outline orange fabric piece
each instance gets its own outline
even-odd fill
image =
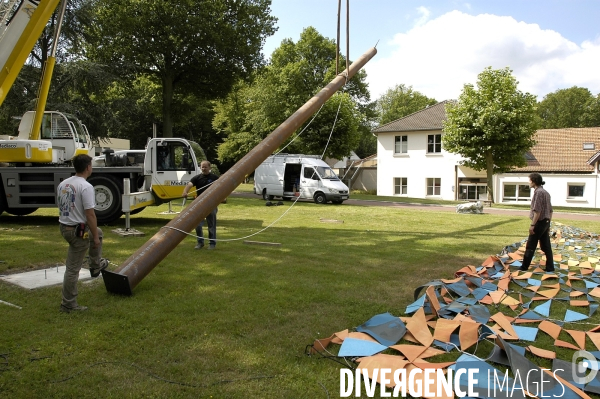
[[[569,294],[571,298],[572,297],[576,297],[584,295],[584,293],[576,290],[574,290]]]
[[[424,310],[423,308],[420,308],[411,318],[406,325],[407,330],[411,332],[414,337],[422,344],[427,347],[431,345],[433,341],[433,337],[427,325]]]
[[[600,349],[600,333],[593,332],[589,332],[588,330],[587,335],[596,347],[599,351]],[[600,326],[599,326],[594,329],[597,330]]]
[[[499,290],[507,291],[509,286],[510,280],[510,272],[508,271],[506,271],[503,276],[499,279],[497,286]]]
[[[517,306],[521,305],[521,302],[516,299],[508,295],[503,298],[500,303],[508,306],[515,310]]]
[[[393,376],[394,370],[405,368],[408,362],[400,357],[400,356],[384,354],[375,354],[377,355],[356,359],[360,362],[358,368],[362,370],[367,370],[369,378],[372,379],[374,373],[374,369],[379,369],[380,372],[382,368],[392,369],[392,379],[389,374],[385,377],[390,380],[390,381],[384,385],[391,388],[395,387]],[[378,373],[377,383],[382,384],[381,375],[382,374]]]
[[[600,297],[600,286],[595,288],[589,292],[588,293],[588,294],[596,297]]]
[[[348,329],[341,331],[333,334],[332,343],[337,344],[341,344],[346,337],[348,337],[349,331]]]
[[[581,349],[574,345],[564,341],[556,339],[554,345],[557,346],[568,348],[576,350],[577,350]]]
[[[592,268],[592,266],[590,262],[588,261],[585,261],[581,262],[579,266],[582,268],[588,268],[586,269]]]
[[[445,369],[453,364],[457,363],[455,362],[434,363],[426,362],[422,361],[424,362],[414,361],[416,362],[412,362],[412,364],[419,368],[424,370],[427,369]]]
[[[478,330],[481,323],[462,323],[459,333],[459,339],[461,344],[461,348],[463,351],[467,349],[476,343],[478,339]]]
[[[430,357],[435,356],[446,353],[445,351],[431,347],[429,347],[421,354],[419,358],[422,359],[424,359]]]
[[[554,289],[553,289],[541,291],[537,291],[537,294],[541,295],[550,299],[553,298],[559,293],[560,289],[558,288]]]
[[[491,305],[493,302],[492,298],[488,295],[485,296],[485,297],[480,300],[479,299],[479,303],[489,305]]]
[[[352,332],[348,334],[348,337],[358,339],[364,340],[377,343],[378,341],[373,338],[369,335],[365,333],[359,332]]]
[[[433,286],[429,286],[426,291],[426,296],[428,300],[436,315],[438,315],[438,313],[441,307],[437,298],[435,291],[435,287]]]
[[[502,291],[496,290],[498,291],[491,292],[488,294],[492,299],[493,303],[496,304],[500,303],[507,295],[504,291]]]
[[[521,254],[517,253],[508,253],[509,257],[514,261],[515,260],[522,260],[523,258]]]
[[[590,304],[590,302],[586,300],[571,300],[570,303],[571,306],[580,307],[588,307]]]
[[[554,274],[544,274],[541,279],[543,281],[549,279],[558,279],[558,275]]]
[[[511,336],[518,338],[518,335],[513,328],[510,323],[510,322],[504,314],[500,313],[497,313],[489,317],[493,320],[508,334]]]
[[[438,340],[442,342],[450,342],[450,336],[455,330],[461,326],[460,322],[454,320],[450,320],[441,318],[436,325],[434,332],[433,339]]]
[[[493,266],[495,260],[500,260],[497,257],[493,256],[489,256],[482,264],[482,266]]]
[[[513,279],[517,279],[518,280],[531,278],[533,275],[533,273],[531,272],[525,272],[520,275],[514,276],[514,274],[513,275]],[[519,273],[518,271],[514,273]]]
[[[538,325],[539,329],[543,331],[552,337],[552,338],[557,339],[562,329],[561,327],[549,321],[545,320],[544,320]]]
[[[400,344],[398,345],[393,345],[389,347],[402,353],[407,359],[407,360],[411,362],[418,358],[422,354],[426,351],[427,347],[423,346],[415,345]]]
[[[315,354],[326,349],[329,345],[331,342],[332,338],[330,336],[329,338],[317,339],[314,341],[313,345],[310,349],[310,355]]]
[[[419,342],[413,335],[413,334],[408,331],[407,331],[404,336],[403,339],[407,340],[407,341],[415,343],[419,343]]]
[[[545,358],[548,359],[555,359],[556,357],[556,353],[551,351],[535,347],[531,345],[526,348],[531,352],[531,353],[539,357]]]
[[[585,341],[586,335],[584,331],[570,330],[566,330],[565,328],[565,330],[573,339],[580,349],[585,350]]]

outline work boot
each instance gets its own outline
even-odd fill
[[[101,258],[99,263],[99,267],[96,269],[90,268],[90,274],[92,278],[95,278],[99,276],[102,270],[104,270],[108,267],[109,263],[109,259]]]
[[[204,246],[204,244],[197,244],[194,248],[195,250],[199,250],[203,248]]]

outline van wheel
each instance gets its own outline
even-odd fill
[[[314,202],[318,204],[326,204],[327,201],[325,196],[323,193],[319,192],[316,192],[314,196]]]
[[[95,211],[98,224],[106,224],[111,223],[120,218],[122,214],[121,197],[121,193],[117,181],[111,176],[103,176],[90,176],[87,181],[94,187],[96,204]]]
[[[290,197],[283,197],[281,198],[285,201],[291,201],[292,198]]]
[[[263,193],[262,194],[263,200],[273,200],[274,198],[274,196],[272,195],[267,195],[267,190],[265,189],[263,189]]]

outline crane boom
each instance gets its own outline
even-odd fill
[[[2,27],[3,31],[0,41],[0,105],[2,104],[22,67],[25,63],[36,42],[42,33],[47,23],[60,2],[60,0],[45,0],[40,2],[31,0],[23,0],[15,12],[8,25]]]

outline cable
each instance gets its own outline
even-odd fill
[[[292,208],[296,203],[301,196],[297,196],[295,200],[287,210],[273,222],[264,228],[257,232],[244,237],[237,238],[231,239],[213,239],[213,241],[227,242],[236,241],[242,240],[259,234],[266,230],[275,224],[287,214]],[[190,236],[197,238],[200,238],[196,235],[174,227],[168,226],[162,226],[161,228],[166,228],[178,231]]]
[[[325,146],[325,148],[321,156],[321,158],[322,160],[324,156],[331,138],[332,136],[333,131],[337,122],[338,117],[340,110],[342,102],[342,100],[340,97],[340,101],[339,103],[337,112],[335,118],[329,137]],[[346,80],[347,82],[347,78],[346,76]]]
[[[323,107],[325,103],[323,103],[317,112],[313,117],[309,123],[303,128],[301,132],[296,135],[293,139],[280,150],[273,154],[274,155],[276,155],[280,153],[286,148],[302,134],[310,125],[318,115]]]

